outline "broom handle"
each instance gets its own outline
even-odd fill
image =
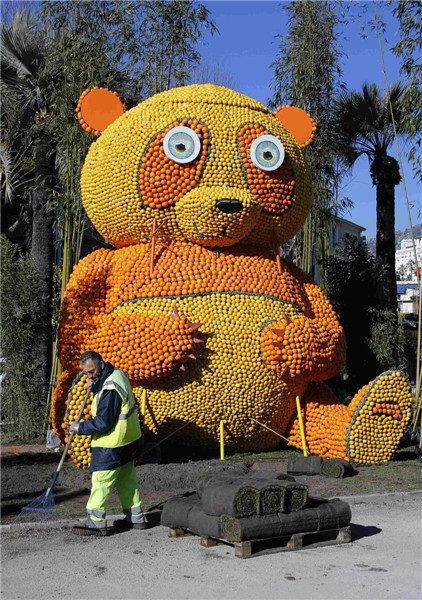
[[[63,464],[67,456],[68,450],[73,439],[75,432],[71,430],[68,440],[57,468],[52,480],[51,484],[46,493],[46,495],[51,491],[56,482]],[[76,419],[76,422],[79,422],[85,408],[88,399],[91,392],[89,387],[87,391]]]

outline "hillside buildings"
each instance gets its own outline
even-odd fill
[[[401,279],[405,280],[409,280],[416,283],[417,279],[416,272],[415,257],[412,239],[402,239],[400,249],[396,250],[396,271]],[[421,267],[422,263],[422,238],[415,238],[415,242],[418,266]]]

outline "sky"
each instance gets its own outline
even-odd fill
[[[287,2],[267,0],[213,0],[203,2],[211,12],[211,16],[216,22],[219,33],[213,36],[207,35],[204,46],[199,47],[202,57],[211,64],[217,64],[231,74],[233,88],[265,104],[272,94],[270,84],[273,78],[273,72],[270,65],[275,59],[280,41],[276,36],[287,32],[287,17],[281,6]],[[374,82],[382,88],[386,88],[378,39],[375,34],[369,30],[368,23],[374,15],[374,2],[367,2],[368,12],[358,17],[365,7],[365,3],[352,7],[350,13],[355,19],[340,30],[343,56],[341,64],[344,81],[348,89],[361,89],[363,82]],[[356,163],[350,176],[346,176],[342,183],[342,194],[354,201],[354,207],[342,216],[367,229],[362,233],[372,239],[376,234],[376,194],[370,177],[368,159],[362,156]],[[393,7],[383,2],[377,2],[378,17],[386,23],[387,43],[383,41],[387,74],[390,86],[400,78],[400,62],[389,49],[399,40],[398,22],[392,13]],[[421,188],[413,178],[411,167],[404,161],[405,182],[409,201],[414,207],[411,211],[412,226],[422,221],[422,216],[418,214],[421,201]],[[396,187],[396,229],[404,230],[409,227],[409,222],[403,184]],[[362,35],[362,24],[368,36],[365,40]],[[391,147],[391,155],[397,157],[397,150]],[[402,140],[399,149],[404,149]]]

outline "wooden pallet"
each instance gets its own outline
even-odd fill
[[[266,538],[240,542],[231,542],[227,540],[219,538],[201,537],[200,545],[207,548],[215,546],[219,544],[225,544],[234,547],[234,551],[235,557],[244,559],[256,556],[279,552],[292,551],[311,548],[342,544],[351,542],[351,530],[349,526],[338,529],[328,530],[316,532],[297,533],[282,537]],[[193,534],[186,529],[170,529],[169,532],[170,537],[184,537]]]
[[[185,537],[193,535],[191,532],[186,529],[178,528],[169,528],[169,537]]]

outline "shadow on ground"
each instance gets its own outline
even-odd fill
[[[365,526],[353,523],[350,524],[352,538],[352,542],[366,537],[370,537],[378,534],[382,532],[381,528],[374,526]]]
[[[45,452],[33,453],[35,452],[23,452],[19,454],[1,456],[1,463],[3,468],[9,468],[13,467],[39,465],[54,464],[58,464],[61,455],[58,453],[49,454]]]
[[[36,492],[21,493],[14,497],[10,497],[2,502],[2,514],[4,517],[12,515],[18,515],[23,508],[36,499],[45,495],[47,490],[46,489]],[[88,488],[80,488],[82,489],[70,490],[65,490],[55,489],[54,494],[54,503],[57,505],[67,501],[73,500],[82,496],[85,496],[90,493]]]

